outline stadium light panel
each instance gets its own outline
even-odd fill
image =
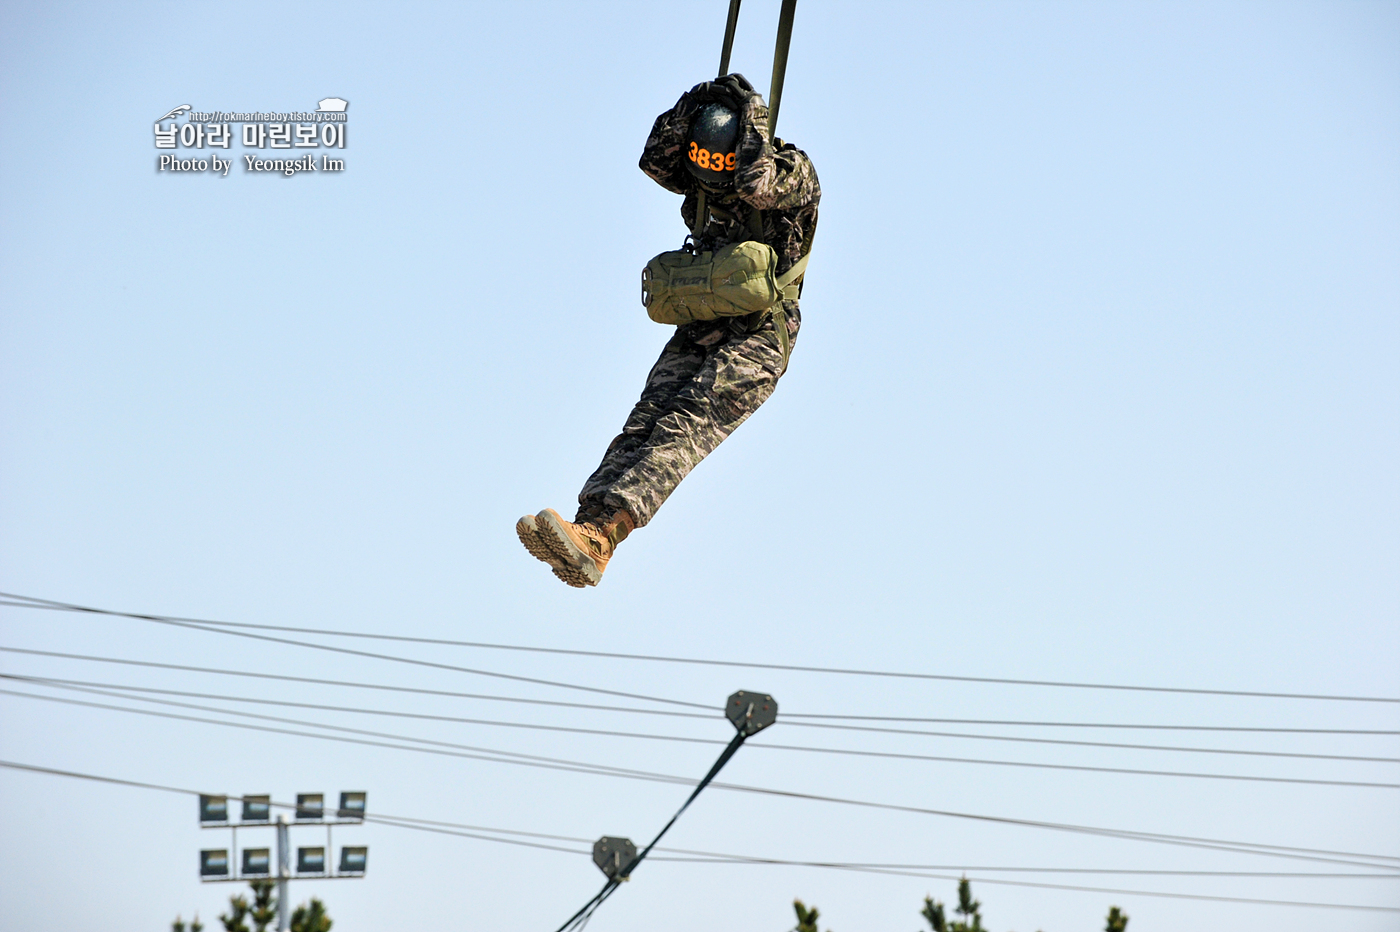
[[[227,849],[206,849],[200,851],[200,873],[202,877],[217,876],[227,876],[229,872],[229,857]]]
[[[309,873],[316,874],[325,873],[326,869],[325,847],[298,847],[297,852],[297,873],[302,874]]]
[[[265,876],[271,874],[270,849],[266,848],[248,848],[243,850],[242,863],[242,876],[246,877],[255,876]]]
[[[342,819],[349,819],[362,820],[365,814],[367,797],[366,792],[341,792],[340,797],[340,804],[337,816]]]
[[[357,847],[343,846],[341,850],[341,858],[339,868],[339,872],[343,874],[357,874],[366,872],[367,858],[367,847],[361,846]]]
[[[324,813],[324,794],[317,793],[315,794],[298,794],[295,813],[296,820],[321,820]]]
[[[227,822],[228,818],[227,796],[218,796],[200,795],[199,819],[201,823],[218,822]]]
[[[271,816],[270,795],[255,795],[253,796],[244,796],[242,800],[242,810],[241,819],[245,822],[263,822],[270,821]]]

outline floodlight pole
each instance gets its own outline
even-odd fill
[[[289,831],[287,813],[279,813],[277,819],[277,853],[278,871],[277,890],[278,932],[289,932],[290,926],[289,911],[288,881],[290,874]]]

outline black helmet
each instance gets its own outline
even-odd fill
[[[688,149],[682,156],[689,171],[698,179],[709,186],[728,187],[733,183],[741,121],[735,112],[722,104],[712,103],[699,110],[691,125]]]

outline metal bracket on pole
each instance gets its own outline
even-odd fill
[[[775,723],[778,712],[778,705],[771,695],[748,692],[741,690],[731,695],[726,704],[726,716],[740,733],[748,737]]]
[[[604,836],[593,845],[593,859],[595,863],[610,880],[627,881],[631,876],[621,874],[623,870],[631,866],[636,857],[637,851],[635,844],[629,838]]]

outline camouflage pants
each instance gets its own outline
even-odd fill
[[[781,348],[770,319],[760,330],[748,333],[737,318],[722,323],[681,327],[652,368],[640,398],[624,424],[623,430],[610,444],[598,469],[589,477],[579,495],[579,520],[603,516],[625,507],[639,527],[647,524],[683,478],[771,396],[783,369]],[[785,302],[793,345],[800,322],[795,302]]]

